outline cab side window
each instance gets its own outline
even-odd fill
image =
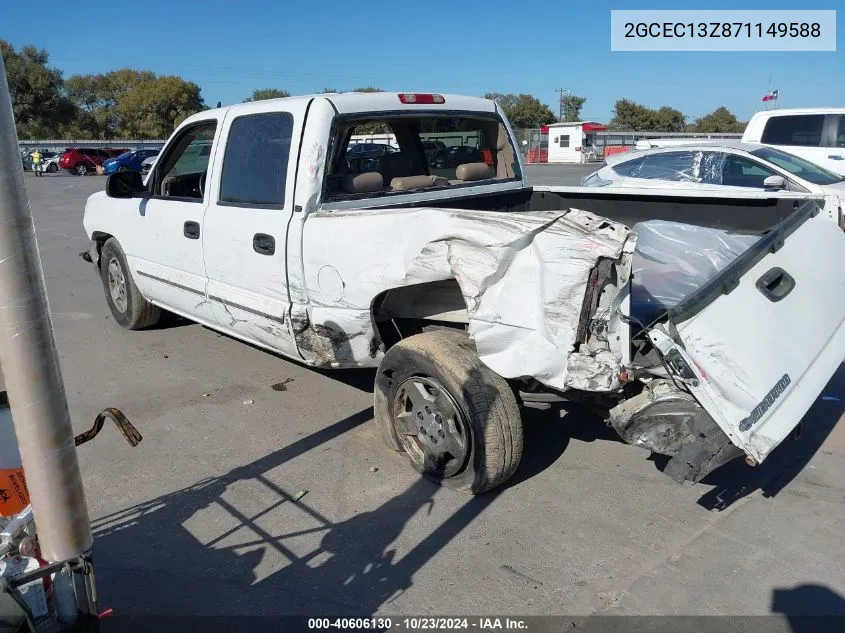
[[[767,121],[760,141],[765,144],[775,145],[796,146],[817,147],[821,146],[825,115],[793,115],[773,116]]]
[[[187,128],[177,137],[158,163],[158,167],[153,183],[153,196],[198,202],[203,200],[211,147],[217,125],[217,121],[208,121],[193,125]]]
[[[272,112],[238,117],[231,124],[224,157],[219,198],[220,204],[236,206],[254,206],[270,208],[284,208],[286,181],[293,128],[293,115],[282,112]]]
[[[834,131],[834,147],[841,148],[845,147],[845,115],[838,115],[836,119]]]

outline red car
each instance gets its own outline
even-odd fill
[[[77,175],[85,175],[90,172],[96,171],[97,166],[102,165],[103,161],[114,156],[124,153],[127,149],[104,149],[82,148],[68,148],[59,158],[59,165],[62,169],[70,171]]]

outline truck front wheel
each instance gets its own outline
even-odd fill
[[[161,312],[159,307],[150,303],[143,297],[135,284],[129,271],[123,251],[116,239],[110,237],[103,245],[99,261],[101,277],[107,302],[115,321],[126,329],[137,330],[153,326],[160,320]]]
[[[507,382],[484,365],[479,359],[473,342],[465,332],[437,330],[404,339],[388,350],[378,369],[374,395],[375,419],[380,435],[389,446],[406,454],[413,468],[427,478],[447,487],[479,494],[501,485],[513,475],[519,464],[523,449],[522,423],[518,404]]]

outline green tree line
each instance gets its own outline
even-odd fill
[[[50,66],[48,51],[32,46],[25,46],[17,50],[4,40],[0,40],[0,51],[6,68],[19,139],[72,138],[109,139],[126,138],[166,138],[184,118],[207,108],[198,85],[177,76],[157,74],[151,71],[125,68],[103,73],[74,75],[65,79],[61,70]],[[741,132],[746,125],[723,106],[691,122],[677,109],[667,106],[653,109],[623,98],[615,102],[613,119],[608,124],[611,129],[662,132]],[[558,121],[559,117],[549,106],[530,94],[488,93],[484,97],[497,101],[515,128],[536,128]],[[560,101],[560,118],[564,121],[579,121],[586,97],[565,94]],[[288,91],[278,88],[259,88],[243,100],[250,101],[291,96]],[[360,133],[377,133],[387,131],[383,123],[371,122],[360,127]],[[380,88],[370,86],[351,90],[355,92],[382,92]],[[326,88],[323,93],[343,91]]]

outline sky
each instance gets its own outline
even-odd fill
[[[842,1],[748,0],[740,4],[723,0],[620,1],[444,0],[407,1],[291,0],[148,0],[126,3],[88,3],[83,11],[73,4],[0,0],[0,36],[17,48],[31,43],[50,52],[50,63],[69,75],[104,72],[125,66],[181,76],[200,85],[204,99],[210,105],[241,102],[253,89],[275,87],[297,94],[372,86],[388,90],[482,95],[487,92],[531,93],[557,111],[558,87],[586,98],[581,119],[607,122],[617,99],[624,97],[651,107],[666,105],[679,109],[692,120],[724,104],[742,120],[766,106],[759,100],[768,90],[779,89],[780,107],[845,106],[845,36],[840,34],[837,52],[612,52],[610,48],[610,9],[837,9],[837,33],[845,34],[845,5]]]

